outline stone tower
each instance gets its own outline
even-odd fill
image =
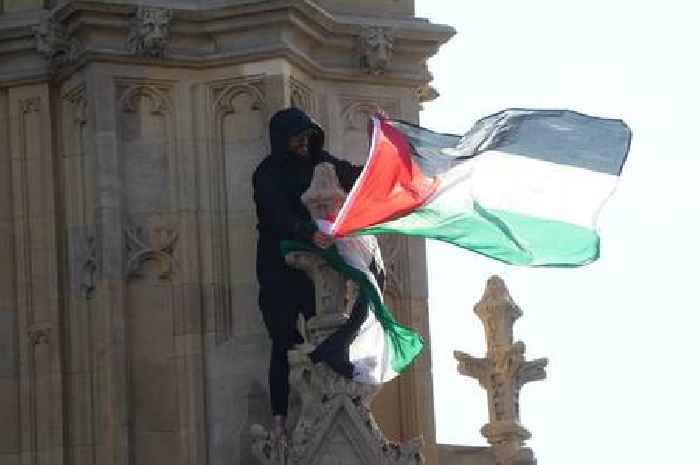
[[[255,221],[250,182],[252,171],[268,150],[267,124],[272,113],[293,104],[306,110],[327,129],[327,148],[333,153],[360,163],[367,154],[366,115],[378,111],[416,122],[421,100],[433,95],[425,62],[455,31],[414,17],[413,0],[209,0],[77,1],[1,0],[0,5],[0,416],[0,464],[80,465],[251,464],[251,424],[269,422],[266,373],[269,344],[257,307],[255,269]],[[398,441],[423,434],[428,464],[436,463],[429,354],[425,354],[411,371],[385,387],[372,404],[375,415],[387,436]],[[387,300],[399,319],[428,336],[425,252],[422,240],[386,237],[382,244],[389,271]]]

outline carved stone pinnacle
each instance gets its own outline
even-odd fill
[[[481,431],[491,445],[497,465],[534,465],[536,461],[531,450],[524,447],[524,441],[530,437],[530,433],[520,424],[519,395],[521,387],[527,382],[545,379],[547,360],[543,358],[532,361],[525,361],[525,344],[520,341],[513,343],[513,325],[516,319],[522,316],[522,311],[513,301],[502,279],[495,276],[489,279],[483,297],[475,307],[475,311],[484,325],[486,335],[487,351],[486,357],[480,359],[455,350],[454,355],[458,362],[458,373],[477,379],[482,387],[487,390],[489,406],[489,423],[484,426]]]

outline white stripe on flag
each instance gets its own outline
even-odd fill
[[[474,160],[473,175],[471,179],[472,198],[485,208],[508,211],[545,219],[557,220],[589,228],[594,226],[599,211],[614,190],[618,180],[618,176],[603,173],[573,166],[554,163],[498,151],[490,151],[479,155]]]

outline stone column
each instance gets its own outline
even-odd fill
[[[525,345],[522,341],[513,342],[513,324],[522,315],[522,311],[513,301],[502,279],[494,275],[488,280],[485,292],[481,300],[475,307],[475,312],[484,324],[487,344],[486,358],[476,358],[458,351],[454,354],[459,363],[458,370],[461,374],[477,379],[487,392],[489,407],[489,422],[480,430],[491,446],[496,465],[533,465],[537,462],[530,448],[524,448],[524,441],[530,438],[530,432],[520,424],[519,393],[523,385],[531,381],[541,380],[546,377],[545,368],[548,362],[545,358],[528,361],[524,360]]]

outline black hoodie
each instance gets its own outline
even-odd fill
[[[281,255],[280,242],[286,239],[310,241],[317,228],[300,198],[310,185],[315,166],[325,161],[334,164],[341,186],[348,192],[362,168],[336,158],[323,150],[325,136],[323,130],[309,117],[296,107],[278,111],[272,118],[269,126],[271,153],[258,166],[253,176],[254,201],[256,205],[258,220],[258,229],[257,272],[261,285],[278,281],[287,268]],[[309,129],[314,130],[308,141],[308,155],[305,159],[288,152],[288,144],[289,138]]]

